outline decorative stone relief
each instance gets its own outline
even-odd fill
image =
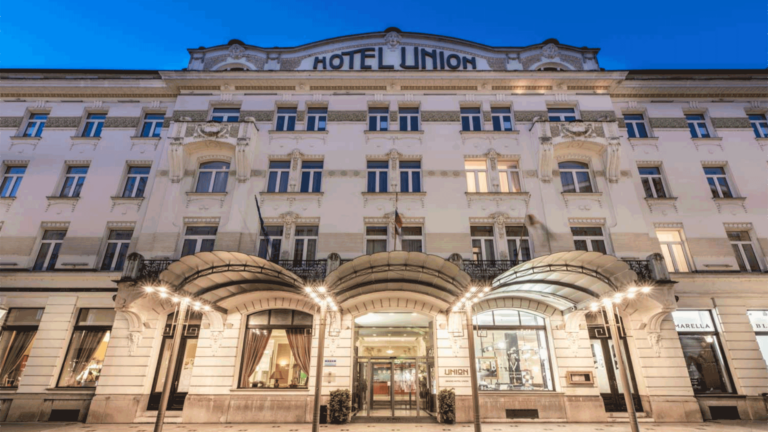
[[[143,338],[143,335],[141,331],[131,331],[128,335],[128,347],[129,355],[132,356],[134,355]]]
[[[540,137],[541,144],[539,147],[539,176],[542,182],[549,183],[552,179],[552,172],[554,168],[554,148],[550,137]]]
[[[81,121],[81,117],[48,117],[46,124],[46,129],[51,128],[78,128]]]
[[[0,117],[0,128],[11,128],[16,129],[20,128],[20,127],[23,122],[23,117]]]
[[[205,123],[199,123],[195,125],[195,129],[192,133],[192,137],[197,138],[230,138],[230,124],[226,123],[210,122]],[[191,133],[188,130],[187,134]]]
[[[422,111],[421,116],[421,122],[460,122],[461,118],[460,111]]]
[[[401,44],[402,38],[397,32],[391,31],[385,36],[384,40],[386,44],[389,51],[396,51]]]
[[[609,182],[616,183],[619,181],[621,175],[620,168],[620,164],[621,146],[618,138],[611,138],[607,147],[606,156],[606,175]]]
[[[687,122],[685,117],[677,118],[654,118],[650,117],[649,120],[651,128],[658,129],[662,129],[666,128],[673,129],[687,129],[688,127]]]
[[[174,111],[171,120],[175,122],[181,121],[183,117],[184,118],[188,118],[188,121],[203,122],[207,120],[208,112],[206,111]]]
[[[368,115],[367,111],[328,111],[328,122],[366,122]]]
[[[211,354],[215,357],[221,345],[223,338],[223,331],[211,331]]]
[[[580,111],[580,116],[583,121],[607,121],[612,122],[617,120],[616,116],[614,111]]]
[[[647,334],[647,338],[653,350],[656,357],[660,357],[662,347],[661,336],[660,332],[650,332]]]
[[[114,117],[106,116],[103,127],[106,128],[136,128],[140,121],[140,117]]]
[[[274,110],[250,110],[248,111],[241,111],[241,118],[245,119],[246,118],[251,117],[257,122],[269,122],[273,121],[274,115]]]
[[[752,128],[748,117],[737,117],[735,118],[711,118],[712,124],[715,129],[721,129],[738,128],[748,129]]]
[[[537,117],[541,120],[545,120],[548,119],[548,111],[514,111],[515,122],[530,122],[534,121]]]

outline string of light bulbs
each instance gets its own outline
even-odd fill
[[[478,303],[491,289],[490,287],[486,287],[481,289],[476,287],[471,287],[470,290],[453,305],[452,309],[454,312],[462,309],[469,306],[474,303]]]
[[[600,303],[608,307],[612,304],[619,304],[624,300],[637,298],[638,294],[646,294],[650,293],[653,287],[650,285],[646,285],[641,287],[631,286],[624,292],[618,292],[611,296],[606,296],[598,301],[591,303],[589,308],[591,312],[597,312],[600,307]]]
[[[151,286],[144,286],[143,289],[150,294],[155,294],[162,299],[167,299],[175,303],[182,302],[191,306],[195,311],[209,311],[213,308],[209,304],[185,296],[179,295],[163,286],[159,286],[155,287]]]
[[[305,289],[306,293],[320,306],[326,305],[330,309],[333,311],[337,311],[339,308],[331,296],[327,291],[325,287],[321,286],[317,287],[306,286]]]

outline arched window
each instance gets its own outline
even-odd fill
[[[562,69],[558,67],[541,67],[537,70],[542,71],[560,71],[564,69]]]
[[[195,192],[200,193],[221,193],[226,192],[226,189],[230,166],[230,164],[225,162],[208,162],[200,165],[197,184]]]
[[[479,390],[484,391],[528,390],[554,390],[554,377],[551,367],[544,319],[527,312],[509,309],[500,309],[477,314],[473,319],[476,337],[475,350],[477,361],[478,382]]]
[[[565,193],[589,193],[594,192],[591,182],[589,170],[589,166],[585,163],[568,161],[569,162],[562,162],[558,164],[562,186]]]
[[[250,315],[247,320],[239,380],[239,388],[307,388],[310,367],[313,315],[299,311],[283,309],[274,309],[260,312]]]

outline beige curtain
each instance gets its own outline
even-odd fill
[[[311,335],[307,333],[307,329],[287,329],[286,333],[290,348],[296,363],[307,376],[309,375],[311,350]]]
[[[93,331],[87,330],[77,332],[76,337],[72,344],[75,349],[75,356],[71,360],[74,364],[72,369],[72,373],[66,385],[75,387],[77,378],[85,371],[90,364],[93,355],[99,347],[108,331],[104,330]],[[96,377],[93,376],[89,377],[87,376],[82,379],[85,386],[89,382],[95,381]]]
[[[271,330],[257,329],[248,329],[245,338],[243,360],[240,377],[240,388],[247,387],[249,384],[248,379],[254,372],[257,366],[261,360],[265,351],[271,335]]]
[[[14,373],[20,365],[24,354],[34,339],[37,331],[17,331],[12,341],[7,353],[5,362],[0,370],[0,386],[3,386],[8,376]],[[13,384],[18,386],[18,381]]]

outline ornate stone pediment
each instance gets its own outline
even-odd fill
[[[193,134],[193,138],[229,138],[231,132],[229,124],[214,122],[208,122],[206,123],[200,123],[196,124]]]

